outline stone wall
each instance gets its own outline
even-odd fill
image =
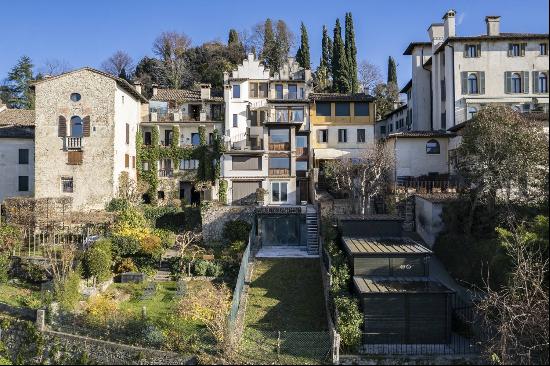
[[[202,232],[205,243],[210,244],[218,242],[219,243],[224,241],[223,234],[224,225],[229,221],[240,219],[248,222],[252,225],[255,218],[255,210],[256,206],[225,206],[212,203],[209,207],[205,207],[201,210],[202,228]]]

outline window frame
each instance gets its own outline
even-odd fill
[[[18,149],[18,164],[23,165],[29,165],[30,161],[30,149],[26,148],[20,149],[22,148]],[[23,152],[23,156],[22,154]]]
[[[283,84],[275,84],[275,99],[281,100],[279,99],[284,99],[284,88]],[[280,90],[280,95],[279,92],[279,88]]]
[[[318,143],[328,143],[328,129],[318,129],[317,140]]]
[[[539,56],[548,56],[548,44],[544,42],[540,43],[539,44]]]
[[[545,72],[538,72],[537,83],[538,89],[538,93],[544,94],[548,93],[548,74]]]
[[[510,90],[512,94],[518,94],[522,93],[522,75],[518,72],[512,72],[511,77],[511,79]]]
[[[357,143],[366,143],[366,129],[362,128],[358,128],[357,131]],[[362,138],[359,137],[362,136]]]
[[[347,117],[351,116],[351,103],[349,102],[335,102],[335,116],[340,117],[338,116]],[[342,111],[341,107],[346,107],[347,105],[347,111]],[[347,113],[348,114],[343,114],[343,113]]]
[[[240,99],[241,97],[241,91],[240,84],[233,84],[232,93],[232,98],[235,99]]]
[[[338,143],[347,143],[347,129],[338,129]]]
[[[440,155],[441,153],[441,149],[439,141],[438,141],[435,139],[431,139],[426,142],[426,154],[429,155]],[[428,144],[436,144],[433,146],[428,146]]]
[[[355,102],[354,105],[354,116],[365,117],[366,117],[370,116],[370,107],[368,102]],[[360,113],[358,113],[358,110],[362,110],[363,106],[364,107],[366,108],[366,114]],[[356,107],[360,106],[362,107],[358,109],[358,108]]]
[[[477,73],[472,72],[468,74],[468,79],[467,77],[468,84],[467,91],[469,95],[472,95],[479,94],[479,79]]]
[[[72,94],[71,92],[70,99],[71,101],[77,103],[75,102],[79,102],[81,99],[81,94],[77,92],[73,92]]]
[[[29,176],[18,176],[18,192],[28,192],[30,191]],[[27,189],[22,189],[22,188],[26,188]]]
[[[72,177],[66,177],[64,176],[60,178],[61,188],[62,193],[74,193],[74,178]]]
[[[233,128],[237,128],[238,126],[238,114],[233,114]]]
[[[284,203],[288,202],[288,183],[290,182],[282,181],[272,181],[270,186],[271,188],[271,202],[274,203]],[[275,191],[274,186],[277,186],[277,196],[275,199]],[[284,197],[285,199],[283,201],[283,191],[282,187],[285,186],[284,193]]]
[[[80,138],[84,137],[84,122],[82,118],[79,116],[75,115],[70,118],[69,125],[70,133],[70,137],[76,137]],[[79,125],[80,127],[80,135],[77,135],[73,134],[73,130],[74,126],[76,126]]]
[[[466,46],[466,50],[467,58],[476,58],[480,57],[478,54],[478,45],[476,44],[467,44]],[[473,51],[473,52],[470,51],[474,50]]]
[[[332,107],[331,102],[317,102],[316,105],[316,116],[329,117],[332,115]],[[328,105],[328,114],[326,114],[327,112],[326,110],[322,110],[327,107]]]

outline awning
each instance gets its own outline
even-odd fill
[[[343,157],[347,157],[349,158],[356,157],[360,156],[363,149],[345,149],[323,148],[314,148],[314,159],[320,160],[327,159],[335,159]]]

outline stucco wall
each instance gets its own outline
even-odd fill
[[[394,177],[405,176],[415,176],[425,175],[431,172],[435,172],[446,175],[449,171],[448,164],[448,138],[434,138],[428,137],[426,138],[399,138],[395,139],[395,159],[396,169]],[[426,143],[432,139],[436,139],[440,145],[440,154],[426,154]]]
[[[0,204],[6,197],[26,196],[31,198],[34,194],[34,173],[35,169],[34,160],[34,143],[33,139],[12,138],[0,138]],[[29,176],[29,192],[22,192],[18,191],[19,176]],[[19,149],[29,149],[29,159],[28,164],[19,164]]]
[[[443,204],[439,202],[433,202],[417,195],[415,197],[415,221],[416,231],[422,238],[430,248],[432,248],[439,234],[443,230],[444,226],[441,214],[442,214]]]

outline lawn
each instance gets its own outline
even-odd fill
[[[245,326],[240,345],[240,361],[247,364],[318,364],[326,361],[331,349],[331,341],[327,326],[327,321],[319,259],[274,259],[257,261],[254,265],[253,276],[248,295],[245,317]]]
[[[41,303],[40,296],[40,287],[37,285],[33,285],[22,282],[12,281],[8,283],[0,284],[0,302],[17,307],[24,307],[39,308]]]

